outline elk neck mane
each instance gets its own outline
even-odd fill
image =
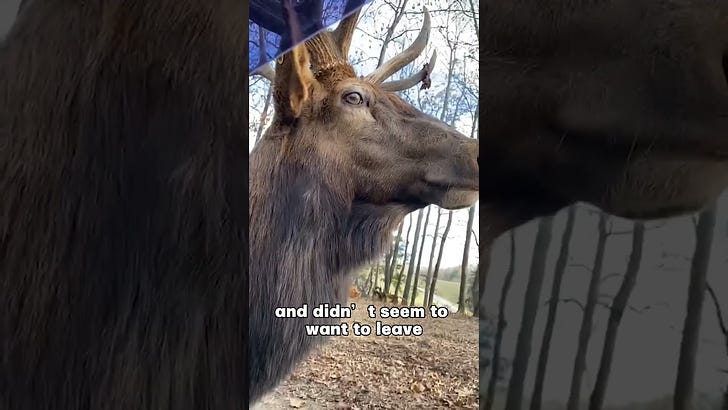
[[[282,128],[273,125],[250,155],[249,181],[250,203],[249,213],[250,231],[250,280],[249,299],[257,302],[251,309],[249,333],[251,341],[267,341],[250,343],[250,368],[251,387],[250,396],[252,402],[288,372],[301,356],[323,341],[323,338],[306,336],[304,324],[331,324],[336,320],[311,318],[311,309],[323,303],[331,305],[346,302],[346,290],[350,273],[356,268],[378,256],[391,238],[391,232],[413,207],[404,205],[372,205],[357,200],[348,190],[345,170],[306,161],[289,158],[286,153],[287,137],[272,134],[281,132]],[[294,320],[274,317],[276,307],[301,307],[304,303],[309,306],[309,317],[301,320],[300,326],[284,326],[275,321]],[[271,380],[266,384],[260,385],[256,380]],[[285,366],[271,366],[275,362]]]

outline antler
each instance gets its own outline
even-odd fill
[[[379,85],[384,89],[390,91],[401,91],[412,87],[421,82],[423,83],[422,88],[429,88],[429,76],[437,60],[437,54],[435,50],[429,62],[425,64],[421,70],[406,78],[393,81],[383,82],[389,77],[413,61],[422,53],[428,42],[431,29],[431,21],[429,11],[424,7],[424,20],[423,25],[415,41],[404,51],[386,62],[376,70],[364,78],[369,81]],[[322,71],[338,65],[348,65],[348,54],[356,25],[360,15],[361,9],[356,10],[341,21],[334,31],[324,31],[305,42],[311,59],[311,64],[315,70]],[[270,64],[265,64],[249,74],[252,75],[259,75],[273,82],[275,77],[275,71]]]
[[[335,43],[339,45],[339,49],[342,57],[347,57],[349,53],[349,49],[352,41],[354,32],[361,12],[361,7],[342,20],[332,34]]]
[[[422,69],[410,76],[404,79],[385,82],[381,84],[381,88],[392,92],[401,91],[412,87],[421,82],[423,83],[421,88],[426,89],[430,87],[429,75],[435,65],[437,58],[436,49],[433,53],[429,62],[424,65]]]
[[[422,52],[426,46],[429,39],[431,24],[429,11],[424,7],[424,22],[419,34],[413,43],[405,50],[383,64],[377,69],[365,78],[374,83],[380,84],[385,80],[408,64],[415,60]]]

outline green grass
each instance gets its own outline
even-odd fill
[[[457,305],[460,284],[457,282],[438,280],[436,285],[435,294],[438,296],[447,300],[453,305]],[[414,306],[422,306],[424,294],[423,294],[422,289],[424,286],[424,278],[420,278],[419,284],[421,289],[418,290]],[[390,293],[394,293],[397,283],[396,277],[391,284]],[[383,279],[380,274],[378,284],[374,286],[380,286],[383,290],[384,286]],[[466,308],[466,314],[472,314],[469,309]],[[402,292],[401,288],[398,296],[401,298]],[[363,278],[369,275],[362,275]],[[402,280],[405,280],[404,275]]]
[[[453,304],[457,304],[459,294],[460,282],[455,282],[438,280],[436,284],[435,294],[449,301]]]

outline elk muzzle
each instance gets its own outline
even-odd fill
[[[424,181],[430,190],[435,191],[435,204],[446,209],[459,209],[471,206],[479,200],[479,144],[477,140],[467,139],[463,137],[451,156],[436,166],[429,168],[425,174]]]

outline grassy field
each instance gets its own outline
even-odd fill
[[[448,281],[438,280],[436,284],[435,294],[442,298],[447,300],[454,304],[457,304],[459,292],[460,282],[452,282]]]
[[[460,284],[456,282],[439,280],[438,278],[435,291],[435,295],[447,300],[453,305],[457,305]],[[417,294],[416,299],[415,306],[422,306],[423,302],[423,293],[420,289]],[[397,284],[396,277],[391,286],[390,293],[394,294]],[[384,288],[383,278],[380,277],[377,286]],[[421,289],[424,285],[424,279],[420,277],[419,285]],[[401,297],[402,293],[402,289],[400,289],[399,296]],[[466,309],[466,313],[470,313],[470,309]],[[403,276],[402,281],[406,280]]]

